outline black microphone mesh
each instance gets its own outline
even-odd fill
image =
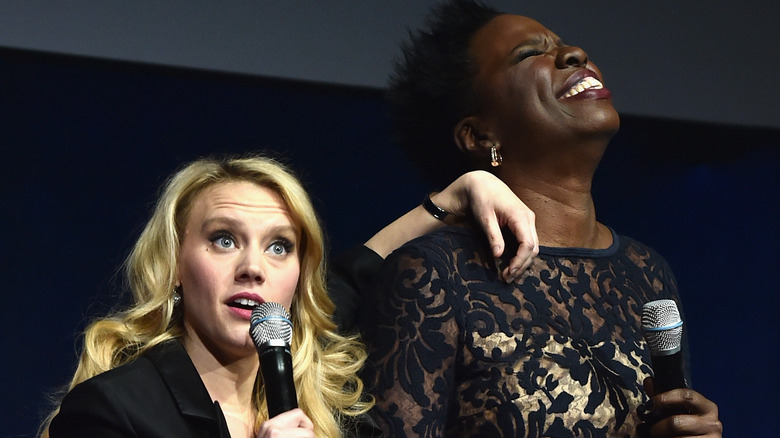
[[[674,353],[680,350],[682,338],[682,321],[676,303],[672,300],[667,299],[648,302],[643,306],[642,321],[642,327],[645,339],[648,344],[651,354],[656,355],[666,355]]]
[[[283,341],[286,345],[290,345],[292,338],[292,325],[289,314],[281,304],[273,302],[265,302],[255,307],[252,312],[250,322],[250,334],[256,346],[259,348],[270,341]]]

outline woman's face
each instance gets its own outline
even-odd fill
[[[251,312],[255,305],[270,301],[280,303],[289,310],[296,288],[300,270],[298,254],[299,230],[293,222],[283,201],[275,191],[249,182],[229,182],[212,185],[195,197],[183,234],[177,270],[182,289],[183,316],[185,331],[185,346],[204,347],[215,356],[229,358],[255,354],[255,348],[248,331]]]
[[[588,60],[585,52],[577,47],[564,45],[559,37],[539,23],[529,18],[515,15],[500,15],[489,22],[473,36],[471,48],[479,69],[475,77],[475,84],[482,114],[487,117],[502,143],[511,143],[537,140],[554,141],[578,138],[589,133],[612,136],[619,126],[619,118],[612,104],[610,92],[603,85],[602,75],[595,65]]]

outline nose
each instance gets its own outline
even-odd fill
[[[562,69],[570,67],[584,67],[588,62],[588,57],[586,52],[582,48],[575,46],[565,46],[558,50],[555,61],[557,68]]]
[[[243,253],[236,270],[236,280],[240,282],[251,282],[260,284],[264,282],[265,278],[265,268],[264,264],[263,251],[252,249],[246,249]]]

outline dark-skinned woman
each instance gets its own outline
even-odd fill
[[[668,298],[680,303],[675,278],[665,259],[649,247],[598,222],[591,191],[594,173],[620,121],[601,73],[582,48],[564,43],[555,33],[528,17],[504,14],[470,1],[455,0],[435,7],[426,23],[427,28],[412,34],[396,67],[390,86],[400,138],[425,173],[449,180],[469,169],[489,169],[534,212],[540,253],[518,277],[505,282],[508,257],[496,257],[481,231],[467,227],[445,227],[407,243],[387,257],[357,318],[371,352],[365,382],[372,387],[387,433],[393,436],[584,436],[721,437],[717,405],[692,389],[677,389],[658,394],[653,391],[650,354],[641,332],[642,304]],[[507,254],[514,254],[511,236],[507,236]]]

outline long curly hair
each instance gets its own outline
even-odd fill
[[[124,264],[128,287],[133,293],[133,303],[128,309],[96,320],[89,325],[83,335],[83,345],[77,368],[67,390],[94,376],[134,360],[151,347],[183,335],[183,324],[180,308],[174,305],[172,292],[175,285],[175,275],[182,234],[194,200],[205,189],[216,184],[238,181],[247,181],[276,191],[284,201],[293,220],[302,230],[300,253],[300,275],[291,308],[293,325],[292,354],[295,385],[298,389],[299,405],[314,423],[317,437],[338,437],[356,416],[367,411],[373,404],[372,399],[363,397],[363,383],[356,374],[367,357],[362,345],[356,338],[339,336],[331,316],[335,306],[327,294],[325,286],[324,236],[310,199],[300,182],[284,165],[270,158],[256,155],[221,159],[205,158],[190,163],[174,174],[165,185],[153,213]],[[253,402],[258,412],[255,429],[268,418],[262,376],[258,373]],[[41,436],[48,437],[48,426],[58,411],[58,406],[41,425]]]
[[[424,176],[440,184],[447,184],[465,172],[473,169],[465,154],[459,153],[453,139],[455,125],[462,119],[474,113],[479,104],[472,80],[477,70],[476,62],[470,51],[471,42],[475,33],[491,20],[502,13],[478,2],[467,0],[452,0],[434,6],[425,21],[426,28],[409,32],[409,39],[401,44],[401,56],[396,58],[389,80],[387,97],[391,104],[391,116],[394,123],[396,139]]]

